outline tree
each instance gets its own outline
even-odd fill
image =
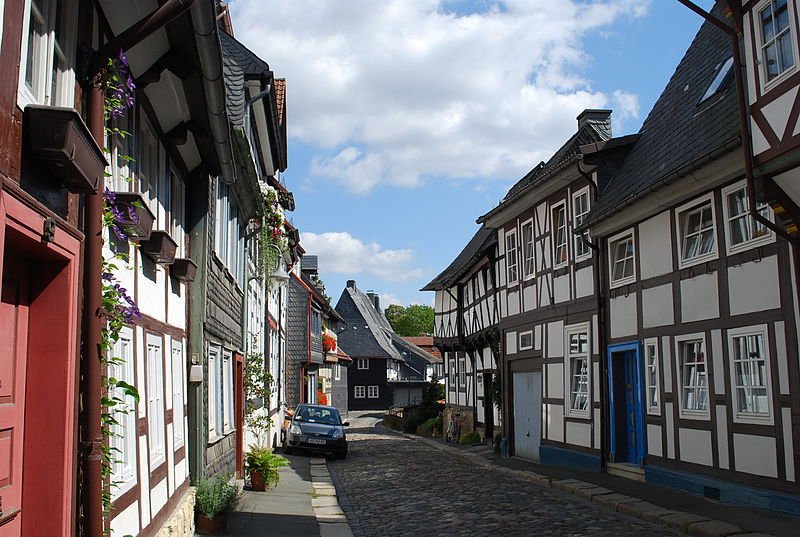
[[[434,326],[434,309],[429,306],[416,304],[406,307],[395,305],[390,305],[385,311],[385,315],[395,333],[401,336],[408,337],[419,336],[432,333]]]

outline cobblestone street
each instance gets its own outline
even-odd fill
[[[378,416],[350,414],[348,434],[350,449],[347,459],[329,463],[340,497],[340,504],[347,515],[356,537],[443,536],[610,536],[675,535],[662,527],[603,509],[589,502],[557,490],[543,488],[531,482],[478,467],[403,437],[374,428]]]

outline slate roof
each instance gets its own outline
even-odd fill
[[[420,291],[432,291],[449,287],[451,286],[479,259],[488,248],[497,242],[497,234],[492,230],[482,225],[460,253],[450,265],[423,288]]]
[[[410,337],[411,336],[402,338],[407,341],[421,348],[430,354],[435,358],[440,361],[442,357],[441,352],[435,345],[433,336],[422,336]]]
[[[426,364],[438,361],[434,356],[412,343],[395,334],[385,316],[375,308],[371,299],[354,286],[345,288],[335,308],[348,324],[348,329],[338,335],[338,341],[351,358],[367,357],[390,358],[401,362],[411,369],[424,376]]]
[[[675,177],[678,171],[689,173],[692,163],[699,164],[710,155],[720,155],[740,147],[740,136],[734,76],[732,70],[717,93],[701,104],[700,100],[715,77],[720,67],[732,54],[730,36],[706,22],[702,26],[640,130],[640,135],[621,167],[604,190],[589,215],[586,225],[595,224]],[[717,2],[711,13],[718,17],[722,15],[722,2]]]
[[[349,356],[354,358],[363,357],[380,357],[391,358],[403,361],[402,357],[392,344],[386,330],[391,331],[391,327],[383,314],[377,311],[369,297],[357,289],[346,286],[336,305],[335,309],[347,324],[347,330],[339,334],[338,340]]]
[[[269,65],[232,36],[223,31],[219,31],[223,57],[223,70],[226,88],[226,103],[229,120],[236,126],[241,126],[243,122],[246,98],[245,91],[245,80],[255,78],[260,79],[267,73],[271,73]]]
[[[589,119],[563,144],[547,162],[541,162],[529,172],[512,187],[500,203],[490,211],[477,219],[478,223],[482,223],[505,208],[527,191],[546,182],[565,166],[575,161],[579,151],[580,146],[592,144],[610,139],[611,135],[609,120],[597,121]]]

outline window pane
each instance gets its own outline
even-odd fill
[[[792,41],[790,32],[786,32],[778,38],[779,45],[780,63],[780,70],[783,71],[795,65],[794,64]]]

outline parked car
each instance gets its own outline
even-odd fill
[[[283,445],[283,452],[288,454],[296,450],[301,450],[326,453],[332,453],[337,459],[346,458],[348,447],[344,427],[349,426],[349,422],[342,422],[341,417],[337,408],[325,405],[300,404],[296,408],[285,435],[285,441]]]

